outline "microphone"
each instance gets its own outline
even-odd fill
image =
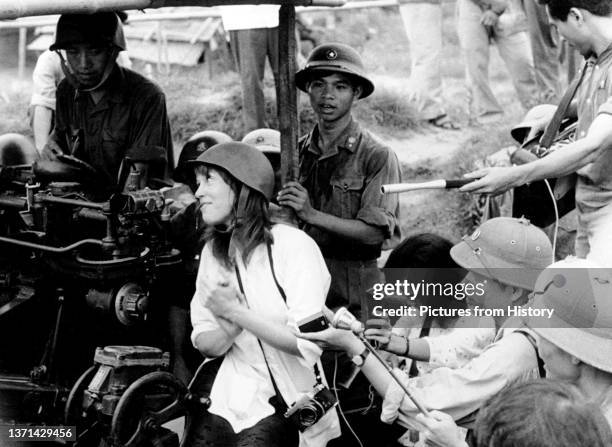
[[[360,335],[364,331],[364,327],[362,323],[356,319],[356,317],[348,311],[345,307],[341,307],[335,313],[331,322],[332,326],[338,329],[348,330],[358,335]]]
[[[419,183],[409,183],[387,184],[381,186],[381,192],[384,194],[399,193],[424,189],[444,189],[459,188],[474,181],[474,179],[451,179],[447,180],[442,179]]]
[[[350,330],[357,335],[367,349],[372,355],[378,361],[405,393],[407,397],[411,400],[419,411],[427,417],[429,412],[416,396],[412,393],[397,375],[393,369],[380,355],[365,337],[363,333],[365,327],[346,308],[342,307],[333,316],[331,325],[338,329]],[[348,388],[361,368],[355,367],[350,377],[346,380],[341,385]]]

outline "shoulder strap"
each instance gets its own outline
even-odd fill
[[[287,305],[287,298],[284,290],[280,284],[276,276],[275,272],[273,259],[272,254],[271,246],[270,242],[267,242],[267,249],[269,261],[273,278],[278,289],[286,305]],[[315,362],[313,370],[314,368],[314,371],[317,384],[322,384],[321,374],[317,364]]]
[[[277,277],[276,277],[272,255],[271,243],[268,241],[266,245],[267,245],[267,250],[269,262],[271,269],[272,275],[276,285],[285,303],[287,303],[287,298],[284,290],[278,281]]]
[[[258,343],[260,347],[274,390],[279,403],[287,410],[288,407],[281,394],[279,390],[266,357],[264,349],[262,344],[258,337],[256,337]],[[240,290],[243,295],[248,307],[248,302],[243,286],[240,273],[237,265],[235,265],[235,270]]]
[[[530,343],[534,349],[537,360],[538,366],[538,370],[540,378],[546,378],[546,372],[544,368],[544,360],[540,357],[539,352],[537,348],[537,343],[533,335],[528,332],[524,330],[518,330],[514,332],[519,333],[524,336],[525,336]]]
[[[568,87],[558,106],[556,111],[544,132],[540,140],[540,146],[547,149],[551,146],[554,141],[571,102],[584,78],[589,62],[587,61],[583,66],[579,77],[576,78]]]

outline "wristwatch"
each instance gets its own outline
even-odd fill
[[[362,367],[367,357],[370,353],[370,351],[366,348],[364,351],[359,354],[352,357],[351,360],[357,367]]]

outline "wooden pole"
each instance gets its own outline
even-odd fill
[[[277,112],[281,137],[281,183],[284,184],[289,181],[297,181],[299,177],[299,161],[297,145],[299,129],[299,124],[297,112],[297,94],[295,84],[295,75],[297,67],[296,58],[295,8],[293,4],[282,4],[279,11],[279,84],[277,88]],[[288,207],[282,207],[279,217],[288,223],[297,224],[297,217],[292,209]]]
[[[150,8],[155,9],[165,7],[196,6],[204,7],[233,4],[278,4],[286,2],[292,5],[315,6],[340,6],[344,5],[344,0],[52,0],[0,0],[0,19],[15,19],[20,17],[72,13],[92,13],[100,11],[111,11],[133,9],[141,10]]]
[[[297,145],[298,135],[297,96],[295,84],[295,74],[297,69],[296,58],[295,7],[290,4],[285,4],[280,7],[279,14],[279,80],[277,104],[277,109],[281,139],[281,177],[283,183],[298,179],[299,173]]]
[[[23,27],[19,29],[18,55],[18,77],[21,81],[23,79],[25,71],[26,60],[27,28]]]

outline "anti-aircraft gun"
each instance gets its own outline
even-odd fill
[[[0,396],[0,422],[87,425],[81,431],[119,445],[143,445],[142,440],[155,438],[162,445],[176,445],[176,440],[159,428],[167,419],[181,414],[190,395],[181,383],[165,370],[168,366],[168,355],[153,346],[162,346],[161,332],[164,301],[170,291],[165,289],[181,267],[180,254],[169,241],[169,204],[187,188],[167,185],[147,176],[147,164],[139,160],[124,159],[117,188],[111,191],[99,187],[94,169],[79,159],[61,154],[53,161],[41,161],[34,146],[22,135],[11,134],[0,137]],[[94,445],[90,438],[80,445]],[[116,411],[121,411],[122,418],[114,418]],[[93,356],[95,365],[87,369]]]

